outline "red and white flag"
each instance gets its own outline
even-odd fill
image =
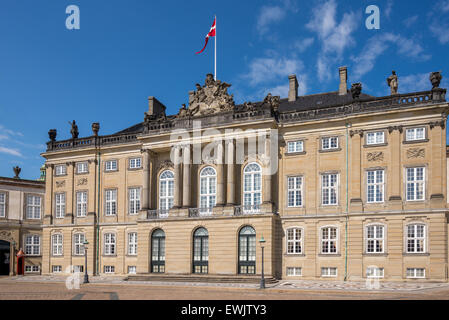
[[[202,53],[205,49],[208,43],[209,39],[209,37],[215,37],[216,35],[216,17],[215,17],[211,28],[209,32],[206,36],[205,40],[205,44],[202,50],[196,53],[197,54],[198,54]]]

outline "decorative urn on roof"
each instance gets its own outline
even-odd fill
[[[12,168],[14,169],[13,170],[15,174],[14,178],[16,179],[20,179],[19,177],[20,171],[21,173],[21,168],[17,166]]]

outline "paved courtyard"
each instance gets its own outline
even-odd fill
[[[267,300],[340,299],[355,299],[359,300],[380,299],[402,300],[409,299],[430,299],[449,300],[449,283],[382,283],[379,289],[371,290],[367,289],[365,282],[350,282],[314,281],[282,281],[274,285],[270,285],[264,290],[260,290],[256,284],[222,284],[190,283],[125,281],[119,277],[91,277],[91,284],[81,284],[79,289],[67,289],[64,277],[26,276],[28,277],[6,277],[0,278],[0,300],[20,300],[24,299],[53,300],[90,300],[94,299],[107,300],[132,300],[137,299],[168,300]]]

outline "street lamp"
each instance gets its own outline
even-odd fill
[[[261,239],[259,241],[262,251],[262,263],[261,276],[260,289],[265,289],[265,285],[264,270],[264,245],[266,241],[262,235]]]
[[[87,267],[87,251],[88,247],[86,246],[90,243],[85,239],[83,244],[84,248],[85,262],[85,272],[84,279],[83,283],[89,283]]]

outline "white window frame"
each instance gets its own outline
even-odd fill
[[[427,225],[419,222],[410,223],[405,226],[405,252],[408,254],[418,254],[427,253]],[[417,236],[419,227],[422,227],[422,236]],[[413,250],[409,250],[409,240],[412,244]],[[412,228],[412,235],[410,237],[409,228]],[[418,247],[423,248],[420,250],[418,250]]]
[[[35,195],[27,195],[26,198],[26,219],[40,220],[41,218],[42,204],[42,197]],[[31,202],[30,204],[30,200],[31,198]]]
[[[85,254],[84,244],[85,238],[85,234],[83,233],[78,232],[73,235],[73,246],[74,250],[73,255],[78,256],[84,256]]]
[[[114,274],[115,272],[115,266],[107,265],[105,265],[104,268],[104,273],[107,274]]]
[[[295,141],[289,141],[287,144],[287,153],[299,153],[304,152],[304,141],[302,140],[299,140]]]
[[[40,249],[41,239],[39,235],[26,235],[25,238],[25,254],[28,256],[39,256],[40,254]],[[38,240],[36,244],[36,239]],[[28,240],[31,239],[31,241]]]
[[[339,148],[339,137],[335,136],[331,137],[322,137],[321,140],[321,150],[334,150]]]
[[[207,166],[202,169],[200,173],[199,198],[199,205],[200,213],[207,215],[212,213],[213,208],[216,204],[217,194],[217,171],[211,166]]]
[[[339,228],[335,226],[324,226],[320,228],[320,253],[324,255],[334,255],[339,253]],[[335,241],[335,252],[331,252],[331,243]],[[335,229],[335,238],[331,237],[331,229]],[[326,238],[325,238],[323,233],[326,228],[328,234]],[[327,251],[325,251],[325,243],[328,243],[328,247]]]
[[[62,266],[60,265],[52,265],[52,273],[62,273]]]
[[[418,166],[416,167],[405,167],[405,192],[406,200],[411,202],[416,201],[424,201],[426,197],[426,166]],[[422,180],[418,180],[417,177],[418,171],[420,169],[422,169]],[[422,187],[422,197],[418,199],[418,190]],[[409,186],[413,186],[413,193],[409,193]],[[413,180],[409,180],[409,178],[413,178]]]
[[[371,279],[379,279],[384,278],[384,268],[382,267],[369,266],[366,270],[366,278]]]
[[[106,189],[105,192],[105,216],[115,216],[117,213],[117,196],[118,190],[116,189]]]
[[[137,272],[137,267],[135,266],[128,266],[127,271],[128,274],[136,274]],[[131,267],[134,271],[131,272]]]
[[[426,269],[424,268],[407,268],[406,271],[406,278],[413,279],[425,279],[426,277]],[[418,270],[422,270],[422,276],[419,276],[418,274]]]
[[[365,227],[365,253],[370,254],[381,254],[385,253],[385,243],[386,243],[385,239],[386,229],[385,225],[381,224],[370,224]],[[370,234],[369,229],[373,227],[373,236],[371,237],[368,235]],[[378,235],[378,229],[382,229],[382,235],[380,238]],[[372,241],[373,247],[373,251],[369,251],[370,245],[369,245]],[[380,243],[381,250],[379,251],[377,248],[377,244]]]
[[[383,131],[373,131],[375,132],[370,132],[366,133],[366,144],[369,145],[375,145],[384,144],[385,142],[385,132]]]
[[[77,174],[84,174],[88,173],[88,162],[86,161],[82,162],[80,162],[76,163],[76,170]]]
[[[295,276],[300,277],[302,276],[302,267],[286,267],[286,275],[287,277],[291,277]]]
[[[51,235],[52,249],[52,256],[62,256],[63,254],[63,234],[61,233],[55,233]]]
[[[167,211],[173,207],[174,203],[174,193],[175,183],[174,172],[171,170],[164,170],[159,177],[159,210]]]
[[[55,218],[59,219],[60,217],[61,219],[65,217],[66,209],[66,193],[64,192],[60,193],[56,193],[55,196]]]
[[[129,161],[129,169],[138,169],[142,168],[142,158],[138,157],[134,158],[130,158]]]
[[[383,169],[371,169],[366,171],[366,197],[367,203],[373,204],[376,203],[383,203],[385,200],[385,170]],[[370,187],[372,187],[373,193],[372,197],[374,198],[370,199]],[[373,175],[373,182],[370,182],[370,176],[371,172]],[[378,193],[380,191],[381,199],[377,199]],[[381,178],[382,176],[382,181],[378,182],[379,175]]]
[[[76,194],[76,216],[79,217],[83,217],[87,216],[87,204],[88,198],[87,200],[88,195],[87,191],[77,191]]]
[[[407,128],[406,131],[406,141],[421,141],[426,139],[426,127],[425,127],[419,126],[421,127]],[[419,130],[422,130],[422,137],[419,136],[418,133]]]
[[[110,172],[119,170],[118,169],[118,161],[116,160],[109,160],[105,161],[105,172]]]
[[[103,251],[105,256],[115,256],[117,252],[116,249],[116,234],[114,233],[109,232],[104,234],[104,248],[103,246],[104,251]]]
[[[137,215],[139,212],[141,208],[141,188],[139,187],[133,187],[128,189],[128,211],[129,215]]]
[[[288,255],[303,254],[303,241],[304,233],[303,228],[297,227],[288,227],[285,232],[286,236],[286,252]],[[299,244],[299,252],[297,249],[297,244]],[[289,249],[292,248],[292,250]]]
[[[5,218],[6,216],[7,197],[7,193],[5,192],[0,192],[0,218]]]
[[[287,179],[287,206],[288,208],[292,208],[303,207],[303,202],[304,198],[303,193],[304,187],[303,189],[304,177],[302,176],[288,176]],[[299,179],[299,183],[298,185],[298,181]]]
[[[128,238],[127,254],[131,256],[135,256],[137,255],[138,241],[138,236],[137,232],[130,232],[129,231],[127,239]]]
[[[338,268],[334,267],[321,267],[321,277],[331,278],[332,277],[337,277],[338,275]],[[335,274],[331,274],[334,273],[330,271],[335,270]],[[324,272],[325,271],[327,272]]]
[[[26,265],[25,268],[25,273],[39,273],[40,271],[40,266],[32,265]]]
[[[321,202],[322,206],[335,206],[339,204],[339,196],[340,178],[340,174],[338,173],[325,173],[321,174]],[[332,196],[331,198],[332,192],[333,190],[335,193],[335,203],[331,202]],[[332,176],[336,177],[335,185],[331,186],[331,182]],[[326,204],[325,202],[325,190],[329,191],[328,192],[328,200]],[[325,180],[326,176],[328,180],[327,186],[325,186]]]
[[[244,168],[243,173],[243,213],[258,212],[260,211],[260,206],[262,203],[262,193],[263,189],[262,182],[262,168],[257,162],[252,162],[247,164]],[[257,166],[257,170],[250,169],[250,167],[256,168],[253,165]],[[252,171],[247,171],[247,169]]]
[[[63,165],[56,165],[55,168],[55,176],[63,176],[67,174],[67,167],[64,163]]]

